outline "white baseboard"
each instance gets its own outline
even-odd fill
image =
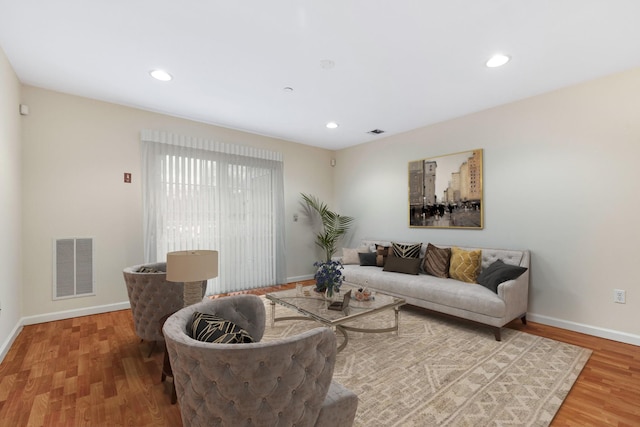
[[[314,275],[303,275],[301,276],[296,276],[287,278],[287,283],[292,283],[300,281],[310,280],[313,279]]]
[[[13,344],[18,335],[22,331],[23,327],[22,323],[19,321],[16,325],[7,339],[0,348],[0,363],[3,361],[6,355]]]
[[[10,335],[0,348],[0,362],[4,359],[9,349],[25,325],[29,325],[83,316],[104,313],[113,311],[124,310],[130,308],[130,302],[121,302],[112,304],[58,312],[26,317],[21,318],[12,331]],[[632,334],[564,320],[542,315],[538,315],[534,313],[527,313],[527,319],[539,323],[598,337],[608,339],[633,345],[640,346],[640,336]],[[289,283],[311,279],[314,276],[298,276],[287,279]]]
[[[53,321],[84,316],[109,312],[128,309],[130,308],[130,302],[124,302],[111,304],[63,311],[32,316],[24,317],[21,320],[22,325],[27,325],[36,324]]]
[[[569,321],[532,313],[527,313],[527,320],[576,332],[620,342],[640,346],[640,336],[624,332],[617,331]]]

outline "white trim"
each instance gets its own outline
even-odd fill
[[[130,308],[130,304],[127,300],[127,302],[116,303],[107,305],[90,307],[63,311],[32,316],[24,317],[21,320],[22,325],[29,325],[78,317],[128,309]]]
[[[22,330],[24,325],[29,325],[83,316],[128,309],[130,308],[130,302],[121,302],[112,304],[58,312],[26,317],[21,318],[5,342],[0,348],[0,362],[3,361],[8,351],[19,334]],[[633,345],[640,346],[640,336],[623,332],[592,326],[532,313],[527,313],[527,319],[531,321],[589,335],[625,343]],[[312,279],[313,275],[304,275],[291,277],[287,279],[288,283]]]
[[[640,346],[640,336],[628,333],[579,323],[531,313],[527,313],[527,320],[576,332],[582,333],[593,336],[638,346]]]
[[[287,283],[294,283],[296,282],[310,280],[314,278],[314,275],[303,275],[301,276],[288,277],[287,279]]]
[[[23,327],[21,319],[16,325],[7,339],[0,348],[0,363],[3,361],[18,335],[22,331]]]

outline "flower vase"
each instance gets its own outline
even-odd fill
[[[327,287],[327,288],[325,291],[325,299],[332,302],[333,301],[337,299],[339,295],[338,294],[339,291],[337,291],[332,287]]]

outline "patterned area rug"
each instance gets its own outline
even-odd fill
[[[348,345],[337,357],[334,379],[356,393],[360,397],[355,426],[548,426],[591,354],[590,350],[509,329],[502,329],[502,342],[495,341],[492,329],[427,313],[416,308],[406,308],[400,312],[400,333],[369,334],[350,332]],[[270,306],[267,300],[267,329],[263,340],[274,339],[298,333],[319,326],[313,321],[280,321],[271,326]],[[388,311],[354,322],[350,326],[371,327],[389,327],[393,325],[393,311]],[[277,317],[294,314],[288,309],[277,305]],[[343,337],[338,333],[338,345]]]

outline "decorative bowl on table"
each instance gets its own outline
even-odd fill
[[[354,297],[357,301],[368,301],[373,299],[373,296],[371,292],[368,288],[360,288],[353,293]]]

